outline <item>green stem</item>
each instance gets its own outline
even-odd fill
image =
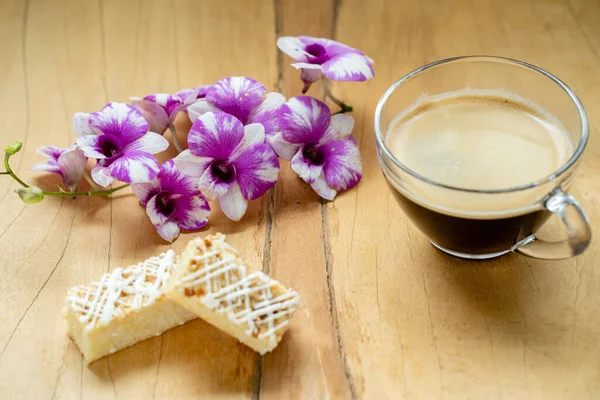
[[[100,191],[100,187],[93,181],[87,172],[84,172],[83,176],[84,178],[92,188],[96,191]]]
[[[4,161],[4,165],[7,173],[16,181],[24,187],[29,187],[29,185],[28,185],[21,180],[12,170],[9,164],[9,160],[11,156],[11,154],[7,153],[5,153]]]
[[[332,102],[333,102],[341,108],[341,110],[333,114],[333,115],[338,114],[342,114],[344,113],[353,111],[353,108],[337,98],[332,94],[329,88],[327,79],[323,77],[323,86],[325,91],[325,95],[330,98]]]
[[[79,192],[51,192],[43,191],[43,194],[46,196],[67,197],[86,196],[106,196],[111,194],[117,191],[125,188],[130,186],[129,184],[125,184],[111,189],[97,191]]]
[[[172,136],[174,146],[176,150],[180,153],[184,150],[183,149],[180,144],[178,139],[175,127],[171,122],[168,126]]]
[[[0,171],[0,175],[11,175],[9,174],[11,173],[2,171],[1,173]]]
[[[67,197],[88,196],[106,196],[125,188],[131,186],[128,184],[124,184],[114,188],[103,190],[98,190],[83,192],[64,192],[42,191],[45,196]],[[26,183],[21,180],[12,170],[9,164],[9,160],[12,154],[5,153],[4,162],[6,173],[2,172],[3,175],[9,175],[16,181],[24,187],[30,187]],[[95,183],[89,182],[96,188],[98,188]],[[87,176],[87,172],[86,174],[83,176]]]

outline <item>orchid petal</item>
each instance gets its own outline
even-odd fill
[[[338,139],[346,137],[350,135],[353,129],[354,125],[354,120],[352,116],[348,114],[335,114],[337,115],[332,115],[331,119],[330,124],[324,136],[321,138],[320,143],[325,143],[329,141],[334,139]]]
[[[303,62],[307,60],[307,54],[304,49],[305,47],[304,43],[301,42],[299,38],[289,36],[286,36],[278,38],[277,43],[277,47],[286,54],[295,60]]]
[[[297,69],[301,69],[301,79],[305,84],[302,90],[302,93],[306,93],[313,82],[320,80],[323,76],[321,65],[317,64],[303,63],[295,63],[291,65]]]
[[[200,157],[193,155],[189,150],[185,150],[177,156],[174,160],[176,167],[184,174],[191,177],[199,178],[203,175],[205,171],[210,165],[214,160],[212,157]]]
[[[161,106],[165,111],[170,121],[173,120],[178,110],[180,110],[183,105],[183,101],[178,96],[164,93],[160,93],[147,96],[143,99],[148,101],[153,102]]]
[[[169,145],[168,141],[162,136],[156,133],[152,132],[148,132],[142,137],[127,145],[123,150],[124,153],[132,152],[143,152],[151,154],[155,154],[163,151],[167,149]]]
[[[265,144],[255,144],[248,147],[238,158],[234,163],[236,170],[236,178],[244,198],[248,200],[253,200],[258,198],[264,194],[268,189],[275,185],[278,177],[279,169],[279,162],[277,156],[271,147]]]
[[[92,127],[96,128],[105,134],[112,134],[118,137],[124,146],[138,139],[148,132],[149,126],[141,113],[130,105],[123,103],[112,102],[106,105],[101,111],[90,114],[89,123]]]
[[[107,167],[102,166],[98,164],[95,164],[91,171],[91,176],[94,182],[103,187],[107,187],[115,181],[115,178],[111,176],[109,172]]]
[[[300,177],[308,183],[313,183],[321,174],[323,170],[323,165],[315,165],[309,160],[305,158],[302,151],[298,151],[291,161],[291,167],[293,171],[297,173]]]
[[[100,139],[102,135],[87,135],[78,137],[76,141],[77,145],[83,152],[86,157],[98,159],[104,159],[108,157],[102,153],[102,149],[100,145]]]
[[[278,133],[267,140],[276,153],[282,158],[286,160],[291,161],[294,156],[298,151],[301,147],[301,145],[290,143],[284,140],[281,132]]]
[[[243,196],[239,184],[236,182],[234,182],[229,191],[223,196],[219,200],[219,204],[225,215],[230,219],[234,221],[239,221],[243,217],[246,212],[248,203],[246,199]]]
[[[325,77],[331,80],[342,81],[365,81],[374,77],[374,71],[369,61],[364,55],[357,53],[345,53],[336,56],[322,65],[322,70]]]
[[[87,160],[81,149],[73,147],[73,148],[65,150],[58,159],[58,165],[60,168],[64,183],[73,193],[83,177]]]
[[[279,132],[279,108],[286,102],[285,98],[282,94],[274,92],[269,92],[265,97],[264,101],[250,113],[247,123],[259,123],[264,126],[265,134],[268,137],[272,136]]]
[[[143,206],[147,205],[149,200],[160,192],[160,183],[158,179],[154,179],[148,182],[139,183],[135,183],[131,184],[132,190]]]
[[[160,170],[157,177],[160,182],[160,189],[163,191],[188,195],[198,195],[199,193],[197,181],[185,175],[178,169],[174,160],[169,160],[161,165]]]
[[[323,145],[321,148],[325,153],[325,164],[323,170],[327,183],[330,187],[338,191],[350,189],[358,183],[362,176],[362,165],[360,153],[355,141],[351,136],[345,138],[332,140]]]
[[[153,225],[157,226],[165,223],[170,217],[162,213],[157,205],[157,201],[159,197],[157,194],[148,200],[146,207],[146,211]],[[167,197],[171,197],[173,195],[166,195]]]
[[[209,112],[219,111],[218,109],[206,101],[206,99],[201,99],[191,104],[187,109],[189,119],[193,122],[197,120],[199,116]]]
[[[40,155],[48,157],[48,158],[56,161],[67,149],[59,148],[52,146],[44,146],[37,149],[36,148],[36,153]]]
[[[171,243],[178,237],[180,233],[180,229],[176,222],[172,220],[169,220],[164,223],[155,227],[158,233],[162,238]]]
[[[181,228],[188,230],[195,230],[200,229],[206,225],[208,221],[207,217],[210,213],[210,208],[205,198],[200,195],[195,196],[183,196],[176,200],[176,210],[173,216],[173,218]]]
[[[159,171],[158,163],[155,157],[148,153],[140,151],[132,151],[125,154],[111,163],[107,168],[110,175],[123,182],[129,183],[146,182],[156,178]]]
[[[229,77],[219,81],[209,89],[205,99],[220,110],[236,117],[245,125],[249,115],[252,110],[261,104],[267,91],[265,87],[254,79],[243,77]]]
[[[311,184],[311,188],[321,197],[325,199],[330,201],[334,200],[335,196],[337,195],[337,191],[329,186],[328,186],[325,178],[323,174],[322,174]]]
[[[36,170],[48,172],[57,174],[62,175],[62,173],[60,167],[56,164],[45,163],[42,163],[34,165],[30,168],[33,170]]]
[[[236,147],[228,159],[235,160],[250,146],[257,144],[261,144],[265,143],[265,131],[263,125],[256,123],[244,125],[244,136],[241,142]]]
[[[132,106],[141,113],[149,124],[151,131],[162,134],[166,129],[169,123],[169,116],[163,107],[155,102],[144,99],[132,99]]]
[[[320,70],[310,69],[302,69],[301,72],[301,78],[304,83],[304,85],[302,89],[302,94],[305,94],[309,89],[313,82],[320,80],[323,75],[322,71],[319,69]]]
[[[322,67],[318,64],[313,64],[305,62],[301,62],[297,63],[292,63],[291,66],[297,69],[303,69],[316,70],[320,70],[321,68]]]
[[[288,100],[288,102],[281,106],[279,121],[283,137],[287,141],[294,144],[317,143],[325,132],[330,122],[330,109],[322,102],[309,96],[296,96]]]
[[[175,96],[176,96],[182,100],[184,105],[187,106],[195,101],[198,97],[199,92],[201,87],[200,86],[196,86],[196,87],[189,89],[185,89],[176,93]]]
[[[304,47],[314,44],[317,44],[323,46],[328,56],[332,57],[336,55],[350,52],[354,52],[362,54],[360,51],[344,44],[331,39],[311,37],[309,36],[299,36],[298,39],[302,43]]]
[[[78,112],[74,114],[73,121],[73,125],[78,137],[82,136],[91,135],[97,135],[102,133],[94,128],[89,124],[90,114]]]
[[[215,159],[227,159],[238,144],[242,141],[244,134],[244,129],[242,123],[233,116],[222,112],[209,112],[199,117],[192,126],[188,136],[188,142],[191,153],[200,157],[211,157]]]
[[[207,199],[212,200],[218,199],[224,195],[229,191],[232,186],[232,182],[223,182],[217,177],[213,174],[212,168],[207,168],[206,170],[198,182],[198,186],[201,192]]]

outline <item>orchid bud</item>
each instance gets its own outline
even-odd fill
[[[22,142],[13,142],[11,143],[5,147],[5,152],[11,155],[14,155],[21,150],[22,146]]]
[[[35,186],[31,186],[29,187],[16,189],[15,191],[24,203],[29,204],[34,204],[40,202],[44,199],[44,195],[41,189]]]

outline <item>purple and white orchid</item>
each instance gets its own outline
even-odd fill
[[[158,160],[152,155],[168,149],[168,141],[160,135],[149,131],[149,125],[140,112],[128,104],[113,102],[108,104],[100,111],[89,114],[85,113],[76,113],[74,117],[74,126],[78,135],[77,144],[87,157],[97,159],[97,163],[92,169],[91,174],[94,181],[100,185],[106,187],[116,180],[127,183],[146,182],[156,178],[159,170]]]
[[[210,86],[198,86],[194,88],[181,90],[173,95],[162,93],[149,95],[143,98],[136,97],[132,97],[132,106],[138,110],[150,124],[150,131],[163,134],[167,127],[171,127],[176,117],[180,111],[187,112],[187,108],[197,100],[205,97]],[[180,152],[181,150],[179,143],[173,128],[174,143]]]
[[[262,124],[252,123],[245,126],[237,118],[223,111],[203,113],[194,123],[188,136],[189,150],[184,151],[175,158],[175,164],[184,174],[196,178],[199,189],[209,200],[217,199],[226,216],[235,221],[240,220],[246,212],[248,200],[257,199],[276,183],[279,170],[279,162],[277,156],[271,147],[265,144],[265,129]]]
[[[213,111],[222,111],[235,117],[244,125],[256,123],[263,125],[267,142],[269,143],[274,135],[279,132],[278,121],[278,114],[279,108],[285,101],[285,97],[279,93],[267,92],[267,88],[254,79],[244,77],[228,77],[219,81],[208,89],[205,98],[197,101],[188,108],[190,118],[193,122],[201,115]]]
[[[59,148],[51,146],[39,147],[36,152],[41,155],[49,157],[47,163],[33,165],[31,169],[45,171],[58,174],[62,177],[64,183],[71,192],[75,191],[85,172],[85,168],[87,160],[82,150],[75,145],[68,148]]]
[[[298,62],[292,64],[292,66],[301,70],[301,78],[305,84],[302,93],[306,93],[312,83],[318,80],[323,76],[330,80],[337,81],[364,81],[374,77],[373,60],[358,50],[333,40],[306,36],[292,37],[279,37],[277,41],[278,48]]]
[[[350,189],[358,183],[362,176],[362,164],[359,150],[355,141],[350,135],[353,128],[354,121],[351,116],[344,114],[331,115],[329,108],[322,102],[309,96],[298,96],[291,99],[280,108],[279,122],[281,133],[275,136],[273,142],[274,148],[281,157],[291,161],[291,168],[295,172],[313,188],[317,194],[328,200],[333,200],[338,191]]]
[[[193,179],[184,175],[177,169],[173,159],[161,164],[160,170],[156,178],[149,182],[143,183],[135,183],[131,185],[133,191],[140,200],[141,204],[146,207],[146,211],[152,223],[161,237],[170,242],[178,237],[181,229],[190,230],[197,230],[207,225],[207,218],[210,212],[210,208],[207,201],[198,189],[197,182]]]

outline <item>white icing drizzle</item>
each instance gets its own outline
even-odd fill
[[[82,324],[86,324],[85,329],[89,331],[98,323],[106,325],[119,314],[124,314],[126,309],[132,309],[136,310],[154,303],[161,295],[160,288],[166,283],[175,264],[175,254],[173,250],[168,251],[156,257],[152,257],[134,266],[126,268],[117,268],[111,272],[104,275],[99,282],[95,282],[87,286],[74,287],[70,290],[66,300],[67,306],[80,314],[79,319]]]
[[[195,271],[191,271],[181,279],[185,288],[193,289],[200,286],[206,291],[201,300],[206,307],[218,313],[226,313],[230,321],[237,325],[246,324],[249,328],[245,331],[246,335],[268,340],[272,346],[277,344],[277,332],[289,324],[289,320],[296,309],[300,304],[300,298],[297,292],[288,289],[284,294],[275,297],[271,289],[280,284],[261,272],[255,272],[247,275],[246,267],[238,264],[239,257],[234,253],[215,251],[208,251],[191,259],[200,267]],[[221,254],[223,259],[217,260],[217,254]]]

